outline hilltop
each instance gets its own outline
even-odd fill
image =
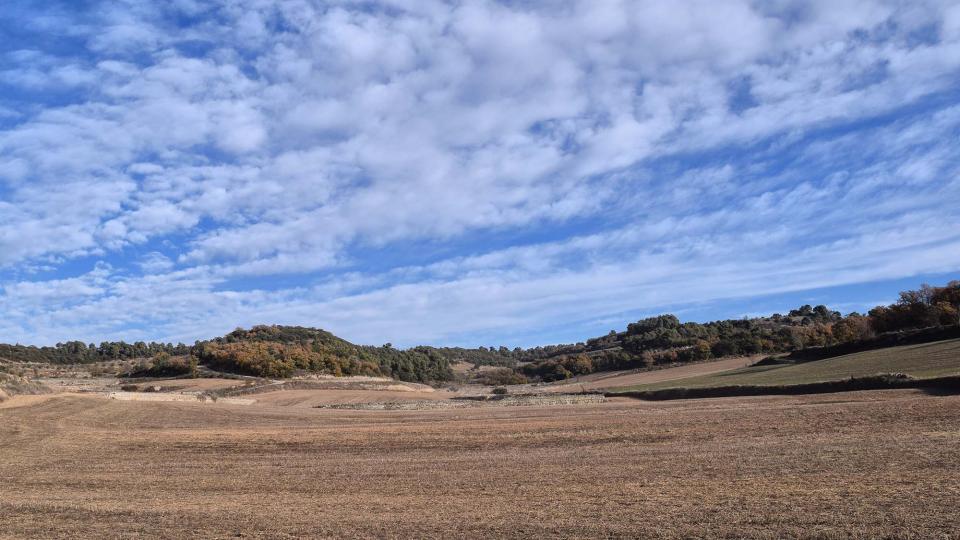
[[[448,380],[452,374],[448,360],[429,348],[397,349],[388,344],[378,347],[356,345],[321,329],[292,326],[270,326],[260,325],[247,330],[238,329],[222,337],[196,344],[193,352],[200,364],[216,369],[266,377],[288,377],[298,370],[331,374],[336,376],[351,375],[386,376],[405,381],[417,381]]]

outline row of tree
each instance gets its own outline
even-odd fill
[[[291,326],[256,326],[248,330],[238,329],[222,337],[188,346],[183,344],[106,342],[97,345],[74,341],[43,347],[0,344],[0,359],[61,364],[155,358],[153,371],[196,370],[198,364],[216,369],[267,377],[287,377],[299,370],[336,375],[366,375],[387,376],[406,381],[443,381],[452,378],[451,362],[465,362],[502,368],[487,375],[491,380],[520,382],[526,379],[555,380],[592,372],[704,360],[715,357],[783,352],[860,341],[881,333],[959,323],[960,281],[953,281],[942,287],[923,285],[920,289],[901,292],[899,300],[888,306],[878,306],[865,315],[854,313],[844,316],[823,306],[803,306],[784,315],[703,323],[683,322],[671,314],[648,318],[629,324],[625,331],[609,333],[580,343],[531,348],[481,347],[474,349],[424,346],[401,350],[387,344],[379,347],[355,345],[321,329]]]
[[[823,306],[803,306],[788,313],[750,319],[717,321],[702,324],[690,322],[682,323],[673,315],[660,315],[629,324],[625,332],[612,331],[607,335],[571,345],[561,345],[509,353],[511,357],[523,363],[517,370],[528,377],[544,380],[557,380],[595,371],[648,367],[659,364],[681,363],[727,356],[776,353],[863,341],[882,333],[957,324],[960,305],[960,281],[952,281],[942,288],[924,285],[919,289],[902,292],[898,301],[888,306],[878,306],[865,315],[854,313],[844,316]]]
[[[70,341],[52,346],[37,347],[33,346],[0,344],[0,357],[13,361],[61,364],[90,363],[155,357],[162,353],[174,356],[190,354],[191,346],[181,344],[142,342],[128,343],[124,341],[112,342],[102,342],[98,345],[93,343],[87,344],[81,341]]]

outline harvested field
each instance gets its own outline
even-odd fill
[[[153,379],[146,383],[139,384],[142,386],[158,386],[165,389],[165,391],[190,392],[201,392],[215,390],[220,390],[242,386],[247,381],[241,380],[217,378],[180,378],[176,379]]]
[[[39,382],[58,392],[102,392],[109,387],[118,387],[120,383],[119,379],[115,377],[42,377],[35,379]]]
[[[562,392],[577,391],[581,389],[588,390],[597,390],[617,387],[632,386],[678,380],[724,372],[749,366],[759,360],[761,356],[726,358],[714,361],[695,363],[666,368],[647,371],[639,371],[631,370],[627,371],[601,372],[585,375],[543,387],[543,391]]]
[[[339,390],[335,389],[321,390],[305,390],[293,389],[256,394],[252,396],[259,404],[289,407],[314,407],[335,404],[350,404],[389,401],[398,401],[443,400],[451,397],[451,393],[442,391],[428,392],[373,390]]]
[[[339,377],[341,378],[317,379],[293,379],[263,382],[246,385],[220,392],[223,395],[249,395],[298,390],[331,391],[390,392],[399,393],[431,394],[435,392],[434,388],[424,384],[400,382],[395,380],[363,377]]]
[[[458,409],[484,407],[552,406],[559,405],[575,405],[603,403],[606,399],[602,394],[569,394],[549,393],[551,394],[498,396],[491,399],[487,396],[482,396],[466,398],[423,400],[381,401],[369,401],[349,403],[334,403],[315,406],[319,408],[369,410],[425,410]]]
[[[917,391],[878,391],[810,396],[732,398],[651,403],[619,399],[605,404],[549,407],[482,408],[441,411],[356,411],[173,402],[122,402],[89,395],[22,396],[0,404],[0,508],[4,537],[340,537],[491,537],[728,537],[761,538],[823,537],[959,538],[960,396],[929,396]]]
[[[124,401],[143,401],[162,402],[179,401],[181,402],[226,403],[238,405],[250,405],[257,401],[253,399],[235,398],[221,398],[215,401],[212,399],[202,395],[181,394],[177,393],[158,392],[154,393],[128,392],[112,392],[106,395],[110,399]]]

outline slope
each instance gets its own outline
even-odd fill
[[[614,390],[655,390],[667,388],[698,388],[740,385],[757,386],[791,385],[838,380],[853,377],[861,377],[884,373],[903,373],[918,378],[935,377],[960,374],[960,338],[931,343],[887,348],[851,354],[804,363],[756,366],[682,379],[619,387]]]

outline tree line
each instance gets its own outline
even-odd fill
[[[451,362],[465,362],[502,368],[485,374],[490,384],[510,384],[530,380],[559,380],[596,371],[639,368],[738,355],[780,353],[867,340],[876,335],[919,328],[958,324],[960,281],[952,281],[941,288],[924,284],[919,289],[901,292],[897,302],[873,308],[865,315],[853,312],[845,316],[822,305],[804,305],[785,314],[702,323],[682,322],[670,313],[630,323],[624,331],[616,331],[578,343],[529,348],[485,347],[471,348],[422,346],[400,350],[389,344],[377,347],[356,345],[321,329],[293,326],[256,326],[248,330],[238,329],[224,336],[194,344],[103,342],[98,345],[74,341],[43,347],[0,344],[0,360],[61,364],[86,363],[135,359],[154,359],[153,365],[139,366],[142,374],[196,373],[198,364],[225,371],[268,377],[287,377],[299,371],[331,374],[384,376],[406,381],[443,381],[452,379]]]
[[[192,347],[181,343],[175,345],[171,343],[142,342],[128,343],[124,341],[93,343],[88,344],[81,341],[71,341],[49,346],[35,346],[0,344],[0,357],[11,361],[62,364],[81,364],[155,357],[162,352],[172,356],[188,355]]]
[[[517,371],[530,378],[544,380],[559,380],[596,371],[650,367],[660,364],[682,363],[729,356],[779,353],[869,340],[879,334],[939,326],[957,325],[960,305],[960,281],[952,281],[941,288],[924,284],[920,289],[901,292],[898,301],[890,305],[874,307],[865,315],[854,312],[845,316],[822,305],[813,307],[806,305],[787,313],[749,319],[716,321],[707,323],[681,322],[673,315],[660,315],[629,324],[625,332],[611,331],[608,335],[591,339],[582,343],[536,348],[509,354],[520,363]]]

